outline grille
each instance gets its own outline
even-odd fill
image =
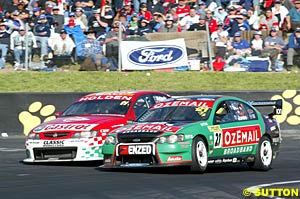
[[[43,133],[44,137],[51,138],[58,138],[67,137],[69,134],[69,132],[61,132],[57,133],[56,132],[52,133]]]
[[[149,163],[151,165],[157,164],[158,162],[157,158],[155,156],[151,155],[128,155],[124,156],[120,156],[116,157],[116,163],[118,164],[122,164],[139,163]]]
[[[55,159],[62,160],[69,159],[73,159],[76,157],[77,151],[77,147],[66,147],[62,148],[37,148],[33,149],[34,153],[34,156],[36,160],[42,160]]]
[[[118,136],[118,139],[119,143],[141,143],[150,142],[154,142],[157,137],[157,135],[151,134],[138,134],[134,133],[136,134],[123,134]]]

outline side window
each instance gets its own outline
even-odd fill
[[[137,99],[135,103],[133,109],[134,107],[134,112],[137,119],[142,113],[144,113],[147,109],[148,111],[149,105],[147,103],[146,99],[143,97],[141,97]]]
[[[248,105],[242,102],[238,101],[230,101],[229,103],[230,108],[234,114],[234,117],[236,121],[241,121],[257,119],[257,115],[256,115],[254,110]]]
[[[234,121],[233,113],[230,110],[226,102],[224,101],[225,102],[221,102],[218,106],[215,113],[214,119],[214,123],[216,124],[220,124],[232,122]]]

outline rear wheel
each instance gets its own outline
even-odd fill
[[[206,142],[201,137],[197,137],[193,140],[192,149],[192,162],[191,171],[194,172],[202,173],[206,170],[208,162],[208,152]]]
[[[262,137],[259,143],[255,157],[255,158],[254,162],[252,162],[248,163],[248,166],[253,169],[258,170],[266,171],[270,169],[271,167],[273,155],[273,151],[271,142],[269,138],[264,136],[265,137]]]

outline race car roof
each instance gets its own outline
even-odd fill
[[[152,91],[111,91],[109,92],[104,92],[92,93],[84,96],[77,100],[75,101],[79,102],[82,101],[95,100],[99,100],[103,99],[110,100],[130,100],[134,97],[137,97],[141,95],[147,94],[151,94],[155,93],[160,94],[166,94],[162,92]]]

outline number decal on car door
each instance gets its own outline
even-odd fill
[[[222,132],[215,132],[214,135],[214,148],[221,148],[222,138]]]

